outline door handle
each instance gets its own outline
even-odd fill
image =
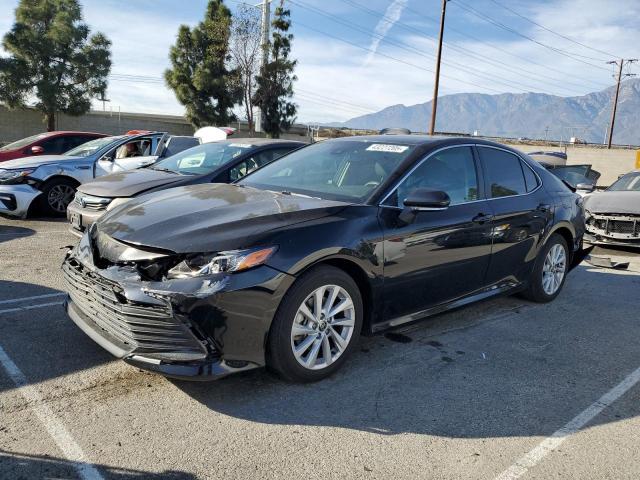
[[[479,214],[472,218],[472,222],[475,223],[483,223],[489,221],[491,221],[494,217],[495,216],[489,214],[479,213]]]

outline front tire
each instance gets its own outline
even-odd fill
[[[42,190],[41,203],[43,213],[48,216],[62,217],[66,215],[66,209],[73,199],[77,188],[77,184],[71,180],[63,178],[59,178],[51,181],[46,184]]]
[[[569,250],[565,239],[560,235],[556,233],[551,236],[541,251],[536,261],[530,280],[528,288],[524,291],[522,295],[529,300],[540,303],[547,303],[555,299],[562,289],[568,272],[569,262]]]
[[[363,320],[362,296],[356,283],[350,276],[340,269],[329,266],[319,266],[301,276],[286,294],[281,303],[272,325],[268,342],[268,365],[284,378],[296,382],[309,382],[321,380],[338,370],[355,348],[360,334]]]

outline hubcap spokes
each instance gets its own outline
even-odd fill
[[[303,367],[314,370],[325,368],[337,360],[347,348],[351,339],[355,324],[355,308],[351,297],[342,287],[335,285],[325,285],[313,291],[300,306],[294,319],[291,334],[291,345],[295,358]]]
[[[543,267],[542,283],[543,289],[547,295],[551,295],[555,294],[561,285],[566,272],[566,253],[564,248],[561,244],[556,244],[551,248],[546,257]]]
[[[64,213],[67,207],[72,200],[75,193],[74,189],[67,185],[56,185],[49,191],[48,198],[48,202],[51,208],[57,212]]]

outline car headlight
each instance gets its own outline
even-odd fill
[[[10,184],[21,183],[24,178],[25,177],[33,173],[36,169],[21,169],[17,170],[0,170],[0,183],[5,184]]]
[[[184,260],[168,271],[167,278],[183,278],[210,275],[225,272],[237,272],[258,266],[264,264],[276,251],[278,247],[273,247],[254,249],[229,251],[225,252],[192,255]]]

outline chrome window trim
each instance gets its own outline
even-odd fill
[[[389,205],[383,205],[384,203],[410,175],[426,161],[434,155],[442,151],[454,148],[463,147],[469,147],[473,148],[475,144],[457,144],[442,147],[430,153],[419,161],[395,183],[393,187],[389,191],[389,193],[382,198],[378,203],[379,207],[387,207],[402,209],[400,207]],[[464,202],[453,205],[451,207],[470,203],[474,203],[487,200],[485,199],[481,199],[473,201]],[[476,159],[474,154],[474,165],[476,165]]]

